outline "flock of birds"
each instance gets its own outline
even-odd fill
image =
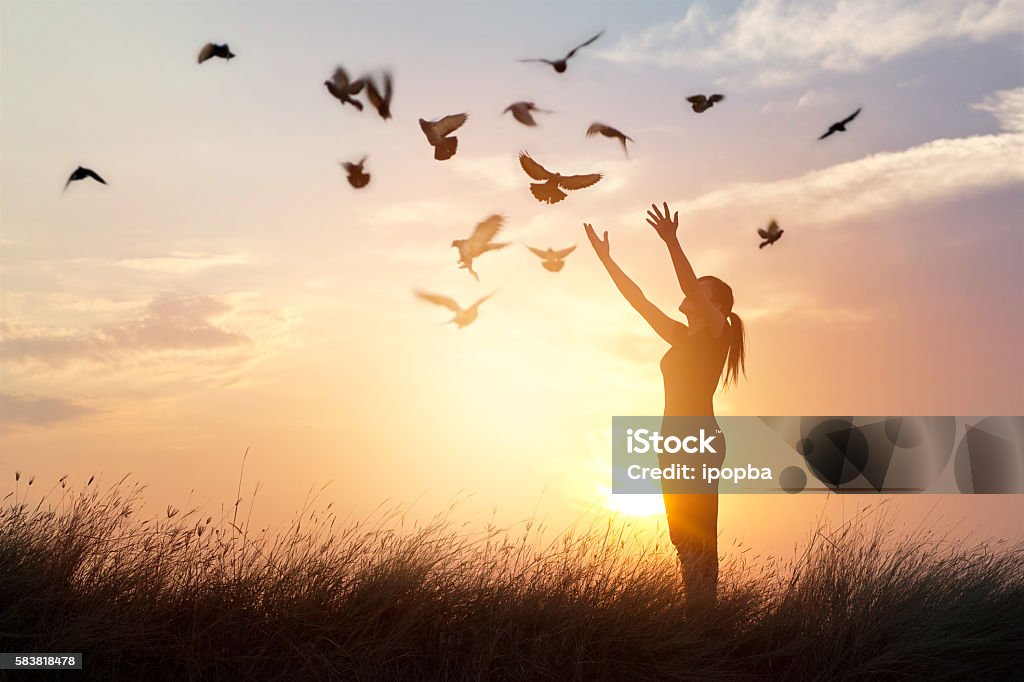
[[[368,104],[385,121],[391,118],[393,82],[391,73],[386,71],[377,76],[370,74],[354,80],[340,65],[324,84],[326,91],[343,106],[350,106],[362,113],[365,104],[357,98],[364,93]],[[528,189],[540,203],[555,204],[567,198],[566,191],[577,191],[592,186],[603,178],[602,172],[564,175],[547,169],[524,151],[519,154],[520,166],[532,181]],[[468,238],[454,240],[450,246],[458,250],[458,265],[479,281],[479,276],[473,267],[474,261],[487,253],[505,248],[510,243],[494,241],[504,224],[506,218],[495,213],[479,223]],[[458,137],[453,134],[468,120],[468,114],[464,112],[444,116],[435,120],[419,119],[419,125],[437,161],[452,159],[458,149]],[[462,329],[477,319],[479,306],[494,294],[485,295],[467,308],[462,308],[453,298],[418,290],[415,294],[422,300],[448,308],[455,314],[449,322]],[[524,245],[541,260],[542,267],[553,273],[561,272],[567,256],[577,247],[540,249]],[[509,105],[502,113],[510,113],[517,122],[530,128],[538,125],[534,113],[553,113],[536,106],[534,102],[518,101]],[[365,168],[368,156],[356,162],[341,162],[349,183],[354,189],[362,189],[370,183],[371,175]],[[601,31],[567,52],[564,57],[552,60],[543,58],[517,60],[550,65],[559,75],[567,70],[568,62],[579,50],[592,44],[603,35]],[[627,142],[635,141],[619,129],[596,121],[587,128],[586,137],[601,136],[618,140],[628,158]],[[228,61],[236,57],[227,44],[206,43],[198,54],[198,64],[216,58]],[[725,99],[722,93],[696,94],[686,98],[695,113],[703,113]],[[761,248],[774,244],[785,233],[773,219],[768,226],[757,230]],[[106,181],[94,170],[79,165],[70,175],[64,187],[65,192],[71,183],[90,178],[106,186]],[[859,108],[846,118],[833,124],[817,139],[821,140],[845,129],[862,112]]]

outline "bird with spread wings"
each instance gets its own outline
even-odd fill
[[[505,242],[494,242],[493,240],[501,229],[505,220],[503,216],[496,214],[490,216],[476,226],[471,236],[467,239],[454,240],[450,245],[459,251],[459,265],[461,269],[467,269],[472,276],[479,281],[479,277],[473,268],[473,260],[490,251],[501,249],[509,244]]]
[[[106,185],[107,183],[100,175],[91,169],[80,166],[79,165],[70,175],[62,191],[66,191],[67,187],[73,182],[83,180],[87,178],[91,178],[100,183]]]
[[[607,137],[619,140],[628,159],[627,139],[630,142],[634,142],[633,138],[629,137],[619,130],[611,126],[596,122],[590,125],[586,133],[586,137],[591,137],[598,134]]]
[[[363,109],[363,104],[352,97],[361,92],[365,84],[365,79],[350,80],[349,76],[343,67],[338,66],[333,74],[331,79],[323,82],[329,93],[337,99],[342,105],[350,104],[360,111]]]
[[[449,297],[418,290],[417,289],[416,294],[420,299],[445,307],[455,313],[455,316],[448,322],[456,324],[459,329],[463,328],[467,326],[477,319],[479,306],[485,301],[493,295],[493,293],[486,295],[478,300],[466,309],[461,308],[455,300]]]
[[[824,139],[837,132],[846,132],[846,124],[850,123],[858,116],[861,111],[859,107],[856,111],[841,121],[834,123],[829,127],[828,131],[819,137],[818,140]]]
[[[531,59],[522,59],[517,61],[522,62],[538,62],[547,64],[553,67],[557,73],[562,73],[566,71],[567,65],[567,61],[575,55],[578,50],[591,44],[604,34],[603,30],[592,37],[569,51],[564,58],[554,60],[550,60],[541,58]]]
[[[561,190],[579,190],[593,185],[603,177],[601,173],[564,176],[558,173],[549,171],[535,161],[525,151],[520,153],[519,160],[524,172],[538,182],[530,184],[530,190],[538,201],[553,204],[563,200],[567,195]]]
[[[438,120],[430,121],[420,118],[419,122],[421,129],[425,135],[429,144],[434,148],[434,158],[439,161],[449,159],[456,153],[458,146],[458,137],[450,135],[468,120],[468,113],[460,113],[445,116]]]
[[[374,78],[368,76],[364,79],[366,83],[366,92],[367,98],[370,103],[377,111],[381,118],[387,120],[391,118],[391,113],[390,108],[393,95],[393,87],[392,76],[390,72],[384,72],[382,79],[382,84],[379,88]]]
[[[686,99],[691,105],[694,112],[701,113],[714,106],[715,103],[724,100],[724,95],[720,94],[714,94],[707,96],[700,94],[687,97]]]
[[[762,249],[766,246],[774,244],[775,242],[779,240],[784,232],[784,230],[780,228],[776,221],[773,219],[770,223],[767,229],[760,228],[756,231],[763,240],[758,247]]]
[[[503,112],[504,113],[511,111],[515,120],[526,126],[533,127],[537,125],[537,123],[533,116],[532,112],[547,113],[553,113],[548,110],[537,108],[533,102],[523,101],[518,101],[508,106]]]
[[[525,245],[529,250],[537,256],[542,259],[542,267],[551,272],[559,272],[564,266],[566,257],[575,250],[576,246],[574,245],[565,249],[557,250],[550,248],[543,250]]]

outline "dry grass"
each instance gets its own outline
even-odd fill
[[[277,534],[252,533],[236,511],[222,521],[169,507],[160,519],[137,520],[142,488],[124,482],[102,491],[92,482],[79,491],[55,490],[36,504],[27,503],[25,477],[0,508],[0,652],[84,652],[86,676],[96,679],[632,679],[854,679],[874,677],[1005,678],[1018,674],[1024,631],[1024,548],[986,545],[964,548],[926,533],[896,538],[883,520],[864,520],[837,530],[820,529],[802,558],[790,566],[729,564],[723,568],[719,608],[689,620],[678,571],[666,548],[639,544],[616,523],[542,544],[536,529],[467,531],[443,520],[398,533],[386,515],[368,523],[337,524],[332,512],[304,510],[292,527]]]

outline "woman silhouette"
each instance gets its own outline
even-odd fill
[[[666,243],[684,298],[678,309],[687,317],[688,325],[672,319],[649,301],[638,287],[611,258],[607,231],[600,239],[590,224],[584,224],[587,236],[618,289],[627,300],[671,347],[660,361],[666,398],[661,436],[694,434],[699,427],[714,435],[719,427],[714,415],[713,396],[724,372],[724,385],[735,382],[744,370],[744,331],[742,321],[732,310],[734,301],[732,289],[720,279],[710,276],[697,278],[677,238],[678,212],[670,218],[669,206],[664,202],[664,213],[654,204],[647,221]],[[700,608],[716,601],[718,569],[717,543],[718,483],[705,481],[673,482],[662,479],[663,494],[671,539],[682,567],[689,605]],[[724,436],[716,436],[717,454],[700,455],[708,466],[721,467],[725,456]],[[672,461],[662,457],[662,467]]]

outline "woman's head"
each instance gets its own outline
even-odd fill
[[[698,283],[705,295],[719,310],[723,316],[727,316],[731,313],[734,302],[733,293],[731,287],[717,277],[711,276],[703,276],[698,279]],[[679,307],[680,312],[684,313],[689,320],[693,321],[694,316],[700,316],[697,307],[689,298],[684,298]]]
[[[745,373],[745,334],[742,321],[738,315],[732,311],[734,300],[733,292],[730,286],[715,276],[703,276],[698,279],[698,283],[707,298],[721,313],[725,318],[729,329],[725,332],[730,334],[724,380],[726,386],[737,381],[740,373]],[[696,306],[689,298],[685,298],[678,308],[692,324],[700,314]]]

